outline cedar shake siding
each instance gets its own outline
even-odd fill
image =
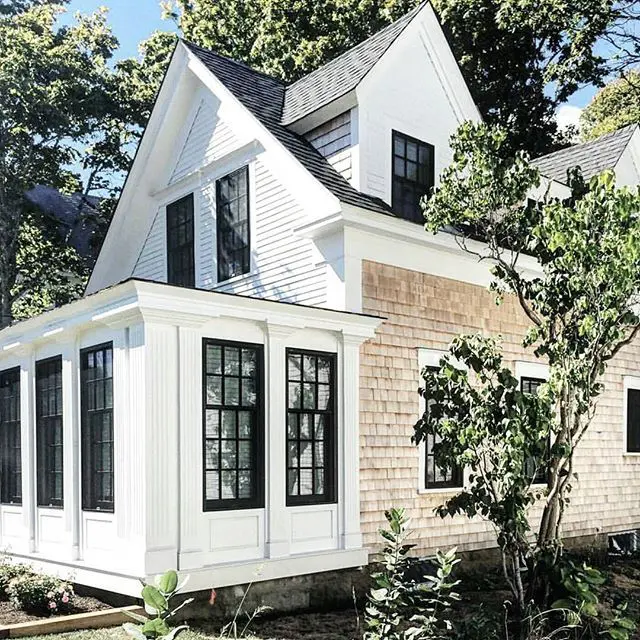
[[[489,523],[462,517],[440,519],[432,510],[456,491],[438,490],[419,494],[419,450],[410,442],[414,424],[420,414],[418,348],[445,350],[453,337],[461,332],[479,332],[502,336],[505,360],[515,366],[515,362],[535,362],[533,355],[522,348],[521,340],[529,324],[514,299],[506,299],[499,308],[494,302],[492,294],[482,287],[377,263],[365,261],[363,265],[363,312],[387,317],[374,339],[364,344],[361,350],[361,414],[360,435],[362,528],[365,546],[374,547],[378,544],[377,529],[384,525],[384,510],[392,506],[405,506],[410,512],[417,545],[416,553],[421,555],[456,545],[462,551],[493,547],[495,538]],[[564,536],[592,538],[600,533],[627,531],[640,527],[640,505],[636,489],[640,482],[640,457],[626,454],[624,438],[625,376],[637,376],[640,369],[640,345],[637,341],[622,350],[610,364],[604,378],[605,389],[599,400],[596,416],[576,455],[575,470],[578,475],[564,521]]]

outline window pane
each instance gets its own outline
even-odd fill
[[[218,281],[222,282],[232,277],[248,273],[250,268],[249,251],[250,240],[249,229],[248,167],[244,167],[218,180],[216,188],[216,200]]]
[[[112,512],[114,508],[114,499],[113,412],[113,353],[112,344],[82,350],[81,355],[82,453],[83,491],[83,509],[88,510],[98,510]]]
[[[193,234],[194,216],[194,208],[193,193],[166,206],[167,257],[168,271],[167,278],[169,283],[182,286],[195,286],[195,268]]]
[[[288,504],[307,504],[333,501],[335,493],[333,461],[335,448],[333,407],[331,400],[333,394],[335,357],[329,354],[308,353],[290,350],[287,355],[287,381],[289,397],[287,423],[287,476]]]
[[[262,361],[262,348],[258,346],[239,345],[235,343],[221,343],[205,340],[206,368],[220,373],[206,376],[206,404],[204,411],[205,510],[243,508],[263,505],[258,489],[259,469],[257,465],[262,465],[256,426],[262,413],[259,389]]]
[[[22,498],[21,487],[22,483],[21,464],[20,396],[20,369],[12,369],[0,373],[0,450],[2,454],[0,458],[0,474],[2,478],[0,485],[0,501],[5,504],[22,504]]]

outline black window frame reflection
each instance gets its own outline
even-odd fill
[[[298,506],[336,503],[338,492],[337,464],[338,420],[338,372],[337,367],[338,359],[336,353],[294,348],[287,348],[285,364],[286,404],[286,440],[285,461],[286,483],[286,506]],[[326,409],[317,409],[318,385],[326,384],[318,382],[318,373],[317,358],[324,358],[330,362],[329,388],[330,398]],[[310,467],[312,476],[312,494],[301,494],[300,472],[310,468],[301,466],[300,441],[311,442],[312,467]],[[305,384],[315,384],[314,395],[315,399],[314,408],[304,408],[303,392],[301,389],[300,407],[292,407],[290,389],[292,384],[299,384],[303,390]],[[315,381],[305,379],[303,362],[305,356],[316,358],[315,373]],[[289,358],[301,356],[300,380],[290,379]],[[312,419],[310,438],[301,438],[301,420],[304,415],[310,415]],[[323,441],[323,459],[325,463],[322,467],[315,465],[315,445],[319,441]],[[322,416],[325,424],[325,432],[322,439],[316,437],[315,424],[316,416]],[[296,494],[291,493],[289,473],[296,470],[298,478],[298,490]],[[297,465],[290,465],[289,447],[292,442],[297,442]],[[323,470],[323,493],[315,493],[317,480],[316,471]],[[296,438],[291,437],[290,420],[295,415]]]
[[[204,512],[263,508],[265,503],[265,457],[264,434],[265,418],[264,346],[260,344],[208,338],[202,340],[202,401],[203,405],[202,424],[202,499]],[[255,383],[256,401],[255,406],[241,404],[242,395],[241,368],[238,376],[221,373],[221,403],[209,402],[207,383],[209,378],[218,374],[208,374],[207,357],[208,346],[219,346],[224,354],[224,348],[255,351],[256,357],[256,368]],[[252,486],[252,496],[247,498],[237,498],[239,477],[236,478],[236,498],[222,498],[222,440],[236,440],[236,467],[232,470],[238,473],[243,470],[253,471]],[[238,468],[239,448],[239,441],[250,440],[254,443],[251,455],[252,469],[242,469]],[[253,432],[251,438],[239,438],[239,412],[249,412],[253,414]],[[235,378],[239,379],[238,396],[238,404],[226,403],[224,378]],[[235,438],[223,438],[223,411],[236,413]],[[218,469],[210,468],[207,463],[207,442],[218,440]],[[207,498],[207,473],[218,473],[219,499]],[[209,411],[219,411],[218,436],[208,436],[207,415]],[[221,371],[224,372],[224,360],[221,360]]]

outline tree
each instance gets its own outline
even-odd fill
[[[511,149],[525,149],[537,155],[551,150],[558,141],[555,111],[581,84],[600,81],[605,71],[604,61],[594,51],[594,45],[616,16],[610,2],[601,0],[560,1],[546,0],[437,0],[433,3],[448,33],[455,54],[479,109],[489,123],[501,124],[511,130]],[[170,0],[164,3],[165,13],[175,19],[187,39],[287,81],[292,81],[315,69],[366,38],[419,4],[419,0],[324,0],[314,3],[284,0],[256,0],[250,3],[239,0]]]
[[[560,555],[562,521],[572,484],[574,455],[590,425],[602,388],[601,377],[611,359],[637,336],[640,324],[637,312],[640,295],[640,196],[638,189],[616,188],[613,173],[608,171],[585,184],[577,170],[569,172],[570,196],[563,200],[548,196],[538,203],[527,197],[541,179],[524,152],[506,159],[503,148],[508,134],[502,129],[466,123],[452,139],[453,162],[443,175],[440,187],[425,206],[426,228],[432,232],[455,227],[460,247],[493,265],[493,289],[499,297],[513,294],[532,325],[522,344],[548,362],[550,373],[547,389],[555,410],[549,426],[553,441],[546,458],[548,477],[536,539],[529,551],[531,595],[550,573],[541,567],[556,564]],[[446,426],[460,417],[448,408],[459,406],[463,389],[440,383],[436,391],[446,398],[444,413],[436,424],[427,418],[416,425],[417,440],[433,429],[452,445],[440,448],[440,462],[450,467],[453,461],[449,454],[464,443]],[[469,412],[486,412],[485,421],[507,430],[510,423],[513,402],[498,404],[489,397],[467,393]],[[489,380],[498,375],[505,394],[514,391],[506,373],[500,371],[494,352],[490,357],[476,358],[475,372]],[[528,278],[521,272],[521,257],[525,253],[537,260],[539,274]],[[483,244],[468,242],[469,235],[482,240]],[[460,511],[463,505],[454,501],[449,505]],[[517,405],[523,398],[514,397]]]
[[[66,192],[114,196],[121,177],[129,165],[132,145],[136,142],[148,114],[144,109],[148,90],[130,73],[138,62],[125,62],[113,69],[109,64],[118,44],[108,27],[105,9],[88,16],[78,16],[72,26],[59,26],[57,20],[63,9],[59,3],[23,1],[0,5],[0,328],[13,321],[14,304],[19,300],[18,313],[22,316],[26,309],[41,311],[36,301],[66,302],[80,291],[77,279],[86,277],[86,266],[74,259],[56,233],[46,226],[38,215],[29,215],[25,193],[38,184],[54,187]],[[34,279],[25,278],[20,266],[35,250],[42,261],[42,275],[58,268],[69,274],[67,286],[51,277]],[[24,247],[26,241],[39,243],[37,247]],[[110,207],[107,202],[103,209],[108,218]],[[28,281],[32,288],[27,292],[23,287]],[[75,264],[78,271],[68,271]]]
[[[610,133],[630,124],[640,123],[640,72],[632,70],[624,76],[612,81],[599,91],[581,114],[581,137],[586,140],[594,139],[602,135]]]

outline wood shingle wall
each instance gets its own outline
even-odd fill
[[[419,452],[410,439],[420,411],[418,348],[445,350],[454,336],[465,331],[502,336],[505,360],[514,366],[517,361],[536,362],[535,356],[520,345],[529,324],[515,300],[507,299],[498,308],[491,293],[482,287],[377,263],[365,261],[363,265],[363,312],[387,317],[376,338],[364,344],[361,353],[361,498],[362,526],[365,545],[373,547],[378,543],[377,529],[384,525],[384,510],[392,506],[404,506],[411,511],[418,554],[425,554],[454,546],[463,551],[493,547],[495,537],[489,524],[479,520],[471,521],[463,517],[441,519],[432,512],[450,493],[443,489],[419,494]],[[623,407],[625,402],[622,376],[640,375],[640,340],[622,350],[610,365],[604,377],[605,390],[599,400],[597,414],[576,456],[575,469],[578,474],[564,523],[564,536],[582,536],[587,542],[599,534],[640,528],[640,456],[624,455]]]

